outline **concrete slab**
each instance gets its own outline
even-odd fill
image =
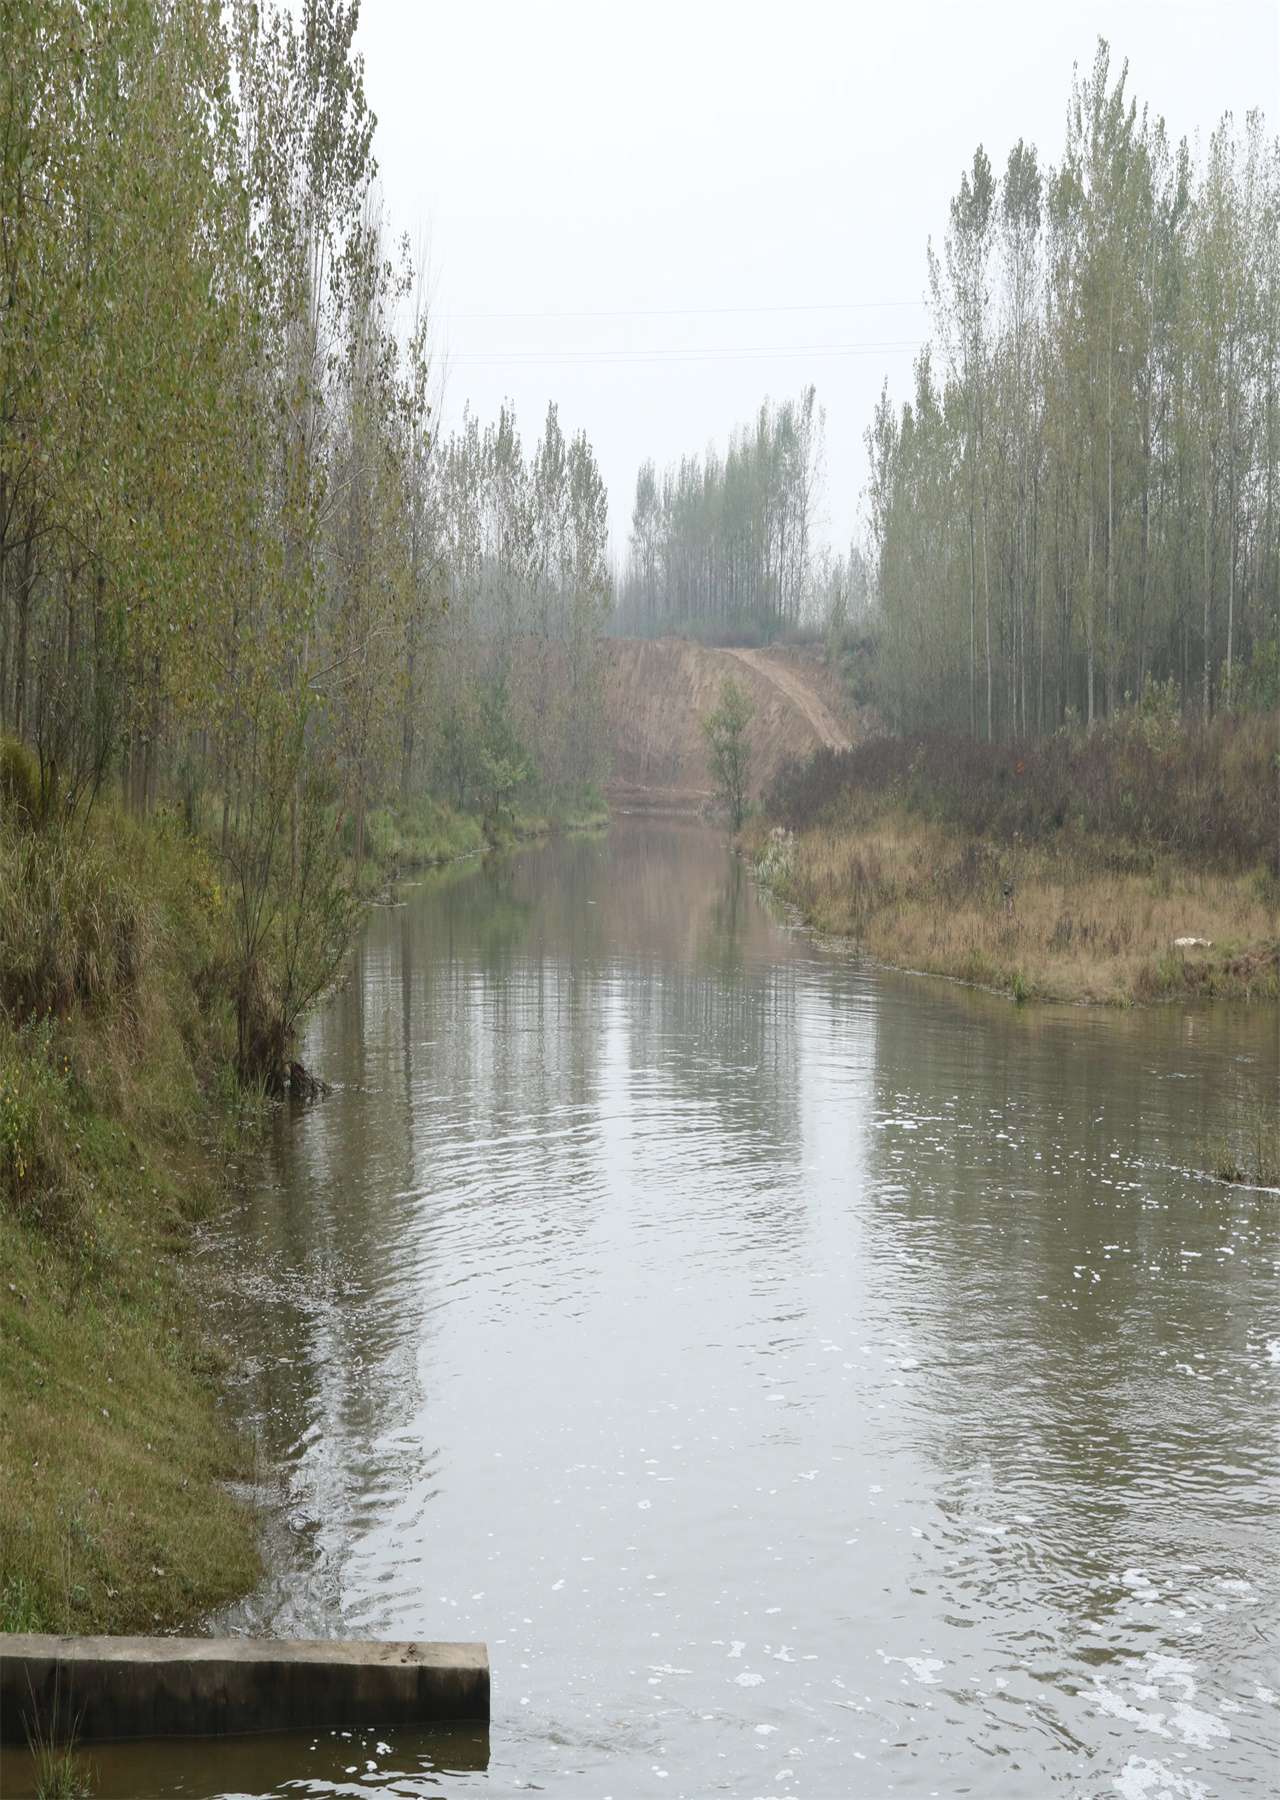
[[[490,1683],[487,1647],[475,1643],[306,1641],[125,1637],[74,1637],[0,1633],[0,1742],[25,1742],[29,1722],[76,1721],[80,1740],[167,1736],[208,1736],[248,1732],[489,1721]]]

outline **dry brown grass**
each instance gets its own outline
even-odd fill
[[[988,844],[890,807],[867,807],[838,825],[820,825],[792,838],[777,889],[819,930],[855,938],[870,955],[894,965],[953,976],[1006,991],[1021,999],[1034,997],[1119,1004],[1199,993],[1273,999],[1280,993],[1280,955],[1274,885],[1265,875],[1211,872],[1189,868],[1170,856],[1152,855],[1141,870],[1122,867],[1127,858],[1109,856],[1105,845],[1058,842],[1051,847]],[[1172,940],[1183,935],[1209,939],[1213,949],[1175,950]]]

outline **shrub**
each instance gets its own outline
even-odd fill
[[[0,831],[0,1005],[15,1021],[66,1013],[74,1003],[90,1008],[130,997],[136,988],[146,937],[145,909],[136,887],[91,844],[84,844],[69,831],[19,833]]]
[[[1047,739],[1021,745],[986,745],[962,736],[876,737],[842,751],[820,750],[806,761],[783,766],[766,800],[768,814],[794,828],[806,828],[862,795],[891,800],[922,816],[961,827],[976,836],[1033,844],[1072,830],[1113,842],[1109,862],[1118,869],[1149,866],[1152,850],[1177,851],[1228,869],[1263,864],[1280,870],[1280,844],[1277,840],[1273,723],[1259,716],[1223,716],[1206,724],[1183,724],[1171,717],[1160,693],[1143,710],[1128,709],[1094,731],[1064,730]]]
[[[37,822],[40,812],[40,784],[38,767],[34,756],[28,748],[14,739],[0,739],[0,825],[7,825],[12,829],[29,829]]]
[[[76,1083],[70,1060],[55,1041],[50,1020],[43,1020],[14,1033],[0,1022],[0,1200],[17,1217],[59,1241],[66,1248],[92,1260],[94,1246],[86,1200],[85,1179],[75,1154],[73,1120],[76,1108]]]

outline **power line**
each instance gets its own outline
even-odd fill
[[[448,358],[452,366],[633,364],[731,360],[754,360],[795,356],[827,356],[844,357],[885,354],[919,349],[926,340],[895,340],[874,343],[743,346],[739,348],[711,348],[699,350],[627,350],[531,351],[515,350],[507,352],[480,351],[455,353]]]
[[[444,315],[445,321],[574,319],[715,316],[773,313],[824,312],[888,309],[927,305],[925,301],[917,297],[912,299],[746,306],[690,307],[586,310],[562,310],[491,312],[451,312]]]

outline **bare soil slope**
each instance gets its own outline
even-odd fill
[[[784,761],[822,746],[844,747],[855,729],[843,708],[837,689],[819,660],[800,650],[782,649],[713,649],[677,639],[616,639],[606,646],[606,703],[613,757],[610,799],[616,807],[699,812],[713,796],[700,721],[716,707],[723,676],[731,674],[748,693],[755,712],[750,729],[752,795],[767,787]]]

